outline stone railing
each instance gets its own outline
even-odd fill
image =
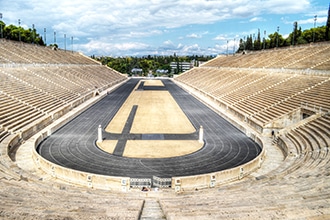
[[[63,167],[47,160],[37,153],[36,148],[42,140],[48,136],[46,133],[39,135],[36,139],[34,143],[35,147],[32,154],[33,159],[37,167],[41,169],[53,177],[74,184],[91,188],[107,190],[123,191],[124,192],[128,191],[130,186],[130,177],[117,177],[101,175],[94,174],[86,172],[79,171]]]
[[[75,170],[60,166],[45,159],[38,153],[36,149],[41,142],[46,138],[86,109],[95,104],[98,100],[106,95],[108,91],[104,91],[95,99],[91,100],[87,103],[82,104],[81,108],[74,112],[69,113],[64,117],[59,117],[57,121],[41,131],[32,137],[33,141],[33,148],[32,157],[34,162],[36,166],[44,171],[48,174],[55,178],[57,178],[70,183],[88,187],[92,188],[108,190],[125,191],[129,190],[130,186],[130,177],[117,177],[101,175],[94,174]],[[112,90],[118,87],[122,83],[120,83],[110,88]]]
[[[210,188],[222,185],[223,184],[241,179],[260,168],[263,161],[266,153],[261,140],[256,136],[255,140],[262,148],[261,153],[255,158],[251,161],[237,167],[217,172],[192,176],[176,177],[172,177],[172,188],[174,188],[176,192],[180,192],[188,190],[193,190],[203,188]]]
[[[41,169],[53,177],[63,180],[67,182],[87,187],[106,190],[113,190],[125,192],[129,191],[131,187],[130,184],[130,177],[119,177],[94,174],[75,170],[63,167],[53,163],[45,159],[36,152],[36,147],[49,135],[46,130],[44,133],[39,133],[34,142],[33,159],[37,167]],[[260,168],[265,156],[265,151],[263,147],[261,153],[254,159],[247,163],[234,168],[212,173],[210,173],[192,176],[178,177],[173,177],[171,185],[173,189],[177,192],[202,188],[206,188],[218,186],[229,182],[241,179]],[[257,137],[255,137],[255,141],[261,146],[263,146],[261,140]]]

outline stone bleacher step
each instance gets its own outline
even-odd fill
[[[143,209],[142,212],[140,219],[141,220],[149,220],[166,219],[166,218],[162,210],[158,201],[154,199],[146,199],[144,203]]]

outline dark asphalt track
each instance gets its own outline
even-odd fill
[[[200,150],[188,155],[169,158],[150,159],[136,158],[126,158],[121,156],[123,149],[117,145],[114,155],[105,152],[96,147],[95,142],[97,138],[97,128],[100,123],[104,129],[111,120],[139,81],[138,79],[132,79],[85,111],[64,126],[45,140],[38,146],[37,151],[46,159],[62,166],[82,171],[98,174],[117,176],[127,176],[133,178],[149,178],[156,176],[164,178],[178,176],[186,176],[213,172],[223,170],[241,165],[255,158],[261,151],[259,145],[254,142],[225,120],[192,96],[183,90],[170,80],[163,80],[165,87],[172,95],[197,130],[202,125],[204,129],[204,134],[205,146]],[[107,134],[103,131],[103,137],[107,139],[113,139],[120,140],[124,144],[126,139],[198,139],[198,133],[182,135],[170,134],[172,135],[160,134],[153,135],[147,134]],[[146,89],[158,89],[155,87],[144,87]],[[143,89],[143,85],[139,89]]]

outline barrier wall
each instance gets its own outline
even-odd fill
[[[43,117],[24,127],[18,131],[14,132],[10,131],[10,133],[15,134],[14,138],[9,137],[7,137],[12,139],[8,141],[7,148],[7,153],[9,157],[13,160],[13,155],[19,146],[22,140],[26,140],[49,125],[53,122],[62,117],[71,110],[78,105],[77,101],[81,104],[94,96],[92,92],[80,98],[76,101],[65,106],[60,108],[59,110],[55,111],[50,114]],[[73,118],[69,118],[69,120],[63,120],[66,122],[59,125],[58,124],[59,128]]]
[[[278,138],[277,145],[282,152],[284,156],[285,159],[288,155],[288,148],[286,142],[279,136]]]
[[[245,119],[243,114],[229,107],[215,98],[197,89],[198,88],[189,87],[181,82],[175,81],[178,85],[187,91],[191,94],[197,93],[200,95],[205,96],[209,98],[215,103],[219,106],[237,117],[241,118],[241,121],[245,121],[259,132],[259,134],[254,133],[250,133],[244,126],[238,123],[225,115],[221,114],[221,116],[227,120],[253,140],[261,146],[262,150],[260,154],[255,158],[249,162],[240,166],[230,169],[222,171],[206,174],[191,176],[180,177],[176,177],[172,178],[172,188],[175,188],[175,192],[179,192],[187,190],[192,190],[200,188],[214,187],[223,184],[233,181],[241,179],[248,175],[259,168],[264,160],[266,153],[262,140],[258,135],[263,133],[263,128],[255,122],[253,125],[249,119]],[[195,97],[200,99],[198,95],[195,95]]]
[[[172,177],[172,187],[177,192],[187,191],[196,189],[214,187],[219,186],[226,183],[241,179],[253,172],[259,168],[260,168],[265,156],[265,151],[261,139],[258,137],[256,137],[256,142],[259,143],[262,149],[261,153],[254,159],[247,163],[240,166],[234,168],[212,173],[192,176],[176,177]]]
[[[33,159],[37,167],[41,169],[53,177],[78,185],[87,187],[92,188],[108,190],[122,191],[125,192],[129,190],[130,183],[129,182],[130,177],[117,177],[101,175],[93,174],[85,172],[75,170],[63,167],[53,163],[41,157],[34,149],[33,154]],[[42,136],[36,140],[35,145],[38,146],[38,142],[42,141]]]
[[[65,168],[50,162],[41,157],[35,150],[33,153],[33,159],[35,162],[37,167],[40,168],[53,177],[75,184],[91,188],[127,192],[130,188],[130,177],[117,177],[93,174]],[[177,177],[172,178],[172,187],[178,192],[203,188],[214,187],[233,181],[241,179],[248,175],[260,167],[264,156],[264,152],[255,159],[248,163],[238,167],[213,173],[193,176]]]
[[[257,131],[261,134],[264,132],[262,124],[258,123],[254,119],[252,120],[246,117],[246,115],[238,109],[230,106],[217,98],[207,93],[206,93],[202,90],[197,88],[192,85],[189,85],[179,81],[175,81],[175,83],[185,90],[192,94],[201,101],[206,104],[203,100],[206,100],[200,97],[201,96],[210,100],[214,103],[215,103],[222,109],[224,109],[229,113],[237,118],[239,118],[242,122],[246,122]],[[226,117],[226,115],[221,114],[222,118],[223,117],[230,122],[239,129],[243,131],[244,133],[245,128],[239,125],[236,121],[232,120],[228,117]]]
[[[12,134],[3,141],[3,144],[7,145],[7,155],[12,159],[13,159],[13,155],[12,155],[15,151],[19,145],[20,143],[20,135],[18,134]],[[5,141],[9,140],[8,141],[8,142]]]
[[[96,99],[88,103],[80,109],[75,111],[76,110],[72,109],[69,116],[61,117],[48,127],[36,134],[33,138],[34,139],[32,157],[36,166],[55,178],[61,179],[70,183],[92,188],[108,190],[124,191],[125,192],[130,189],[130,177],[116,177],[89,173],[66,168],[53,163],[45,159],[38,154],[36,150],[37,146],[46,138],[86,109],[97,102],[100,99]],[[265,154],[262,141],[259,137],[252,133],[247,135],[258,143],[262,148],[261,153],[253,160],[243,165],[230,169],[222,171],[206,174],[192,176],[178,177],[172,178],[172,187],[177,192],[199,188],[213,187],[243,178],[260,167],[263,161]],[[20,138],[18,134],[8,143],[8,150],[10,150],[10,146],[18,144]],[[55,112],[55,119],[66,111],[66,110],[63,112]],[[100,98],[106,95],[106,91],[100,95]]]
[[[102,98],[108,94],[105,90],[104,92],[100,94],[98,98],[94,100],[87,103],[79,109],[72,109],[72,105],[67,108],[62,109],[58,111],[53,114],[53,118],[60,117],[55,122],[45,129],[41,131],[34,136],[34,143],[32,157],[34,161],[36,166],[44,171],[53,177],[66,181],[70,183],[82,186],[99,189],[110,190],[123,191],[125,192],[129,190],[130,186],[130,177],[116,177],[103,175],[99,175],[75,170],[63,167],[49,161],[40,156],[36,150],[37,146],[46,138],[57,130],[61,127],[66,124],[82,112],[88,108],[93,105]],[[78,100],[74,105],[81,102],[82,100],[85,101],[90,98],[90,94],[88,94]],[[64,118],[60,116],[69,109],[71,109],[70,115],[66,115]],[[114,86],[111,90],[117,88],[120,84]]]
[[[98,175],[71,169],[60,166],[45,159],[37,153],[36,149],[39,144],[53,132],[65,124],[72,118],[76,116],[76,114],[74,114],[66,120],[64,120],[60,123],[56,124],[55,126],[42,131],[35,135],[34,147],[32,155],[33,160],[37,167],[41,169],[53,177],[75,184],[82,186],[93,188],[109,190],[123,191],[127,191],[129,188],[129,177],[114,177],[102,175]],[[84,109],[89,107],[92,104],[88,104]],[[76,113],[79,114],[80,111]]]
[[[33,126],[28,126],[25,128],[21,129],[21,130],[20,134],[19,132],[20,138],[25,140],[29,138],[35,134],[39,131],[48,126],[52,121],[52,117],[49,115],[47,116],[42,118],[36,121]]]
[[[53,163],[45,159],[38,154],[35,149],[33,152],[33,159],[37,167],[40,168],[53,177],[75,184],[82,186],[99,189],[120,191],[127,192],[130,188],[130,177],[117,177],[102,175],[98,175],[66,168]],[[226,170],[212,173],[192,176],[178,177],[172,177],[172,188],[174,188],[176,192],[201,188],[215,187],[229,182],[241,179],[248,175],[257,169],[261,167],[265,154],[263,146],[261,153],[253,160],[241,166]],[[34,144],[36,148],[42,141],[42,140],[48,136],[47,132],[40,134],[36,139]],[[263,142],[257,137],[259,143]]]

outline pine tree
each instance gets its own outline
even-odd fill
[[[255,48],[254,46],[255,50],[260,50],[261,48],[261,40],[260,33],[260,29],[258,29],[257,39],[254,44],[255,44]]]
[[[292,34],[292,44],[293,46],[297,43],[296,42],[298,31],[298,22],[294,22],[293,25],[294,26]]]
[[[245,48],[246,46],[246,50],[253,50],[253,46],[252,35],[248,36],[247,37],[246,44]]]
[[[328,41],[329,41],[329,35],[330,21],[330,5],[329,3],[328,16],[326,25],[325,40]]]

